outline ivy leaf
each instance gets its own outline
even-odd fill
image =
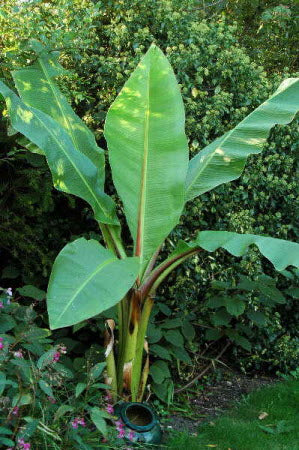
[[[182,347],[177,347],[173,346],[171,350],[171,352],[175,357],[175,358],[180,360],[188,364],[192,363],[191,362],[191,359],[189,355],[186,350]]]
[[[250,351],[251,349],[251,343],[245,337],[240,335],[234,330],[226,330],[226,333],[229,338],[238,345],[245,349],[246,350]]]
[[[175,346],[183,347],[184,345],[184,340],[182,334],[177,330],[169,330],[164,335],[166,340]]]
[[[222,333],[220,330],[216,329],[207,329],[205,333],[205,338],[210,341],[215,340],[217,340],[221,338],[223,334]]]
[[[168,367],[168,365],[163,360],[159,360],[157,361],[151,365],[150,369],[150,373],[155,383],[160,384],[166,379],[164,378],[170,378],[170,373]]]
[[[161,302],[157,303],[157,305],[160,311],[167,316],[171,315],[172,311],[171,310],[168,306],[163,303],[159,303]]]
[[[175,319],[170,319],[166,320],[161,324],[161,328],[171,329],[180,327],[182,324],[182,322],[180,318],[173,318]]]
[[[212,323],[216,326],[228,326],[230,321],[232,318],[232,316],[223,308],[222,308],[214,314],[211,319]]]
[[[182,328],[182,332],[184,336],[187,340],[191,341],[194,339],[195,335],[195,329],[193,325],[187,320],[186,319],[183,323]]]
[[[173,395],[174,389],[174,385],[172,380],[168,379],[161,384],[153,383],[152,384],[152,388],[153,392],[157,395],[158,398],[169,405],[171,403]]]
[[[161,329],[157,327],[152,323],[150,323],[147,332],[147,339],[150,344],[155,343],[156,343],[161,340],[162,334]]]
[[[224,306],[225,306],[225,297],[219,296],[213,296],[208,299],[206,303],[206,306],[210,308],[218,308]]]
[[[171,361],[171,356],[168,350],[164,347],[157,344],[155,344],[151,346],[151,352],[163,359],[165,359]]]
[[[20,295],[24,297],[27,297],[32,298],[36,300],[44,300],[46,297],[46,292],[35,287],[36,286],[29,285],[27,285],[17,289]]]
[[[243,313],[245,309],[245,303],[240,297],[236,296],[232,297],[226,297],[225,300],[225,306],[227,311],[232,315],[237,317]]]
[[[258,326],[264,326],[266,321],[266,317],[262,312],[258,311],[250,311],[247,313],[247,317]]]

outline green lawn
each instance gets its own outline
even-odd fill
[[[167,444],[169,448],[191,450],[197,450],[213,448],[220,450],[299,450],[299,379],[285,382],[281,382],[254,392],[249,395],[234,408],[218,419],[213,420],[214,425],[208,423],[201,426],[198,431],[198,437],[193,437],[180,433],[171,437]],[[262,412],[269,414],[262,421],[258,417]]]

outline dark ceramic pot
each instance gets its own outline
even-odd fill
[[[124,425],[128,431],[132,431],[134,437],[132,442],[155,444],[160,444],[162,437],[162,432],[157,415],[151,407],[147,403],[129,402],[122,402],[115,405],[114,413]]]

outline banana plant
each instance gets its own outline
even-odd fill
[[[35,43],[38,56],[33,64],[12,73],[18,95],[1,82],[0,91],[5,100],[12,127],[24,136],[29,148],[45,155],[52,174],[55,189],[81,197],[90,205],[99,224],[106,246],[93,239],[80,238],[66,245],[58,255],[54,263],[48,286],[47,305],[51,330],[70,326],[95,316],[117,304],[118,321],[107,320],[106,336],[107,379],[114,399],[121,398],[134,401],[142,401],[149,371],[148,346],[146,340],[147,327],[157,289],[170,272],[197,252],[213,252],[222,247],[231,254],[241,258],[252,244],[280,271],[291,265],[299,267],[299,244],[270,237],[224,231],[199,230],[195,239],[187,242],[179,241],[174,251],[160,264],[155,263],[166,238],[179,221],[186,202],[240,176],[249,155],[260,153],[272,127],[276,124],[286,124],[293,120],[298,108],[299,90],[299,79],[291,78],[284,80],[275,93],[235,127],[203,149],[189,161],[187,140],[184,129],[185,119],[183,102],[178,84],[168,60],[156,45],[151,46],[129,78],[108,111],[104,129],[113,181],[121,201],[133,244],[125,248],[114,202],[104,191],[105,171],[104,151],[99,148],[92,133],[74,112],[55,82],[55,77],[62,75],[64,71],[55,52],[48,52]]]

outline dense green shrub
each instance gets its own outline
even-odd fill
[[[224,0],[214,7],[218,13],[222,11],[229,21],[236,21],[238,25],[238,33],[239,41],[246,47],[248,54],[261,64],[268,70],[276,72],[282,71],[286,68],[290,68],[290,70],[298,70],[298,65],[297,50],[299,42],[298,25],[298,2],[295,0]]]
[[[166,52],[181,85],[186,109],[186,122],[191,151],[195,153],[203,146],[232,127],[273,92],[283,75],[268,75],[250,59],[238,43],[241,33],[237,25],[214,13],[211,21],[205,19],[206,12],[196,1],[106,0],[100,2],[57,0],[52,2],[31,1],[16,7],[13,0],[2,7],[1,25],[4,31],[0,42],[3,52],[1,59],[3,75],[9,80],[9,69],[28,63],[34,58],[27,41],[32,37],[40,39],[51,49],[61,49],[61,62],[70,72],[59,81],[80,114],[95,132],[99,142],[103,145],[103,123],[108,107],[150,43],[154,40]],[[251,158],[241,179],[229,185],[222,186],[189,204],[184,219],[184,227],[179,225],[169,239],[168,246],[181,237],[190,236],[191,230],[211,227],[242,232],[264,233],[276,237],[295,240],[299,233],[296,227],[296,145],[299,136],[296,124],[285,127],[276,127],[263,154]],[[5,201],[1,213],[6,218],[0,228],[0,237],[9,236],[8,244],[4,247],[8,262],[18,267],[26,281],[44,285],[54,256],[71,235],[93,232],[93,223],[87,210],[82,218],[75,208],[78,200],[69,205],[63,194],[51,193],[49,172],[42,166],[37,168],[22,152],[8,163],[5,157],[0,170],[6,175],[12,174],[9,185],[16,192],[27,193],[28,204],[16,195],[13,202]],[[240,273],[256,276],[263,271],[274,277],[272,269],[253,250],[240,262],[219,251],[217,256],[197,256],[167,281],[162,295],[170,302],[183,308],[186,303],[200,316],[202,302],[212,279],[234,279]],[[13,147],[19,148],[13,135],[6,145],[8,154]],[[258,62],[264,62],[268,55],[265,48]],[[21,244],[18,235],[22,229],[26,235]],[[4,198],[7,198],[8,184],[3,186]],[[43,194],[40,188],[41,176],[43,181]],[[32,220],[39,225],[31,229]],[[189,269],[195,265],[195,271]]]

